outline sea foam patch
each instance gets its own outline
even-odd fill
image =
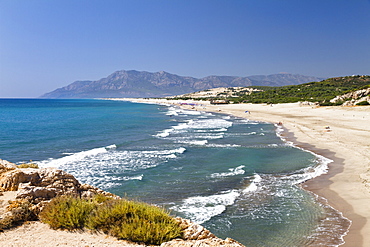
[[[207,196],[201,196],[191,197],[183,200],[182,204],[171,207],[171,211],[172,210],[184,213],[186,216],[188,218],[196,223],[200,224],[205,222],[209,220],[213,217],[222,213],[225,211],[227,206],[233,205],[235,201],[240,194],[237,190],[231,190],[219,194]]]
[[[209,176],[212,178],[217,178],[233,176],[238,175],[244,174],[246,172],[242,169],[245,168],[245,167],[246,166],[242,165],[235,168],[231,168],[227,170],[229,170],[228,172],[218,173],[214,173]]]
[[[262,180],[261,176],[257,174],[256,175],[255,173],[254,178],[248,187],[243,190],[244,193],[248,193],[257,191],[258,187],[258,185]]]
[[[104,148],[96,148],[91,150],[79,152],[68,156],[57,159],[53,159],[37,162],[40,167],[55,167],[66,171],[74,175],[79,180],[84,183],[88,183],[95,186],[106,189],[106,188],[120,185],[123,181],[134,180],[143,180],[143,174],[138,174],[138,172],[157,166],[171,159],[174,159],[187,150],[183,147],[167,150],[130,151],[126,150],[121,151],[115,149],[115,144]]]

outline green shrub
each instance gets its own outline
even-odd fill
[[[113,199],[99,194],[90,200],[78,198],[70,196],[65,196],[54,198],[43,210],[39,216],[42,221],[48,224],[54,229],[69,229],[67,230],[81,229],[85,227],[97,231],[101,231],[112,236],[122,239],[149,244],[160,244],[174,238],[182,236],[182,230],[178,223],[171,217],[165,209],[143,203],[119,199]]]
[[[86,221],[92,210],[96,207],[96,203],[78,198],[70,196],[61,196],[53,199],[43,210],[39,216],[42,221],[50,225],[51,228],[56,229],[69,229],[67,230],[82,229],[85,225]]]
[[[168,213],[165,209],[138,202],[123,200],[113,200],[106,203],[97,208],[97,209],[89,219],[88,228],[104,232],[120,239],[124,239],[136,242],[142,242],[148,244],[160,244],[174,238],[182,236],[182,231],[179,225]]]
[[[357,105],[370,105],[370,103],[367,101],[362,101],[356,104]]]

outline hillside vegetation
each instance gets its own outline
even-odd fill
[[[370,76],[349,76],[347,77],[342,77],[332,78],[319,82],[313,82],[296,85],[277,87],[254,87],[252,88],[264,90],[262,91],[254,92],[248,95],[244,95],[240,94],[232,100],[235,102],[262,103],[290,103],[302,101],[319,102],[320,105],[334,105],[328,101],[335,97],[346,93],[370,87]]]
[[[219,92],[217,96],[207,98],[203,97],[204,100],[217,99],[224,99],[226,98],[235,103],[290,103],[306,101],[313,102],[317,102],[321,105],[339,105],[343,103],[341,101],[333,103],[329,101],[337,96],[358,90],[370,87],[370,76],[359,75],[357,76],[352,76],[331,78],[318,82],[311,82],[298,85],[293,85],[276,87],[260,86],[251,86],[247,88],[227,88],[226,91]],[[191,98],[188,94],[186,98]],[[176,98],[180,99],[183,97],[178,97]]]

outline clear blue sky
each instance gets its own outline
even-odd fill
[[[78,80],[98,80],[120,69],[156,72],[162,70],[175,74],[200,78],[209,75],[228,75],[243,76],[284,72],[307,75],[329,77],[357,74],[370,74],[370,0],[0,0],[0,97],[35,97]]]

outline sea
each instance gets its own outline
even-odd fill
[[[19,164],[31,162],[36,163],[41,167],[56,167],[72,174],[83,183],[87,183],[120,196],[164,207],[174,216],[184,217],[202,225],[221,238],[230,237],[247,246],[338,246],[343,244],[343,236],[347,233],[350,223],[342,214],[328,205],[325,199],[301,188],[303,182],[327,172],[331,160],[294,146],[281,137],[282,128],[275,125],[217,113],[182,109],[177,106],[137,103],[125,101],[92,99],[0,99],[0,158]]]

